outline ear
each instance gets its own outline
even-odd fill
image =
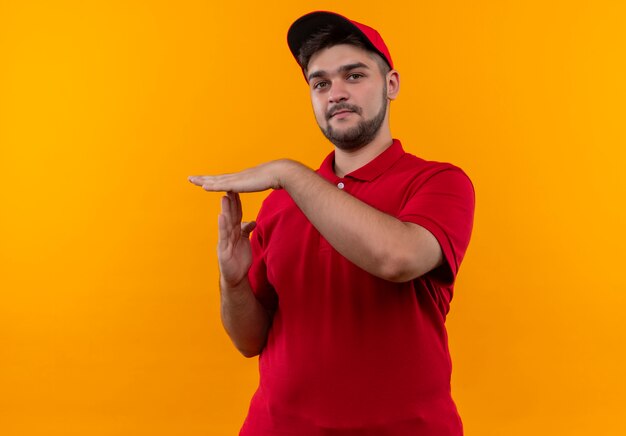
[[[387,96],[390,100],[394,100],[397,96],[399,92],[400,88],[400,77],[397,71],[392,69],[388,72],[386,76],[387,86]]]

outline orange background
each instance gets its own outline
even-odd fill
[[[623,272],[626,218],[624,169],[626,138],[625,4],[621,1],[556,1],[340,2],[284,2],[135,1],[4,1],[0,10],[0,435],[232,435],[238,431],[257,381],[256,359],[244,359],[233,349],[219,322],[215,242],[219,196],[188,184],[187,175],[229,172],[275,158],[290,157],[315,167],[331,149],[314,122],[305,83],[285,44],[286,29],[295,18],[313,9],[332,9],[378,28],[385,37],[402,77],[402,92],[392,107],[392,130],[410,152],[429,159],[450,161],[464,168],[477,186],[477,208],[473,239],[460,272],[448,324],[454,368],[453,392],[468,435],[626,435],[625,279]],[[246,218],[253,219],[264,193],[244,196]]]

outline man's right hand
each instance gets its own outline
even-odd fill
[[[239,194],[230,192],[222,198],[221,205],[221,212],[218,218],[218,238],[217,253],[221,277],[221,283],[222,287],[233,288],[238,286],[246,277],[252,262],[252,255],[249,238],[250,233],[256,226],[256,222],[242,222],[242,208]]]

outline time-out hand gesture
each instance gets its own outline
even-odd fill
[[[200,186],[207,191],[223,191],[228,193],[222,200],[222,210],[218,218],[218,227],[219,231],[217,252],[222,281],[224,285],[235,287],[245,278],[252,262],[252,257],[249,239],[249,234],[256,226],[255,222],[242,223],[242,210],[239,192],[256,192],[271,189],[283,189],[285,181],[290,174],[302,166],[294,161],[282,159],[262,164],[236,173],[217,175],[191,176],[187,179],[196,186]]]

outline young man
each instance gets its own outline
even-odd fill
[[[335,148],[316,172],[293,160],[276,160],[232,175],[190,177],[191,182],[209,191],[226,191],[218,221],[219,232],[218,253],[223,323],[235,346],[247,357],[259,355],[260,381],[241,435],[384,435],[461,436],[462,425],[450,393],[451,364],[444,322],[452,296],[455,277],[470,239],[474,208],[474,194],[471,182],[458,166],[426,161],[406,153],[389,129],[389,104],[399,93],[400,78],[385,44],[376,30],[331,12],[315,12],[299,18],[288,31],[288,43],[308,82],[316,121]],[[266,199],[255,223],[243,223],[239,193],[271,189],[275,189]]]

